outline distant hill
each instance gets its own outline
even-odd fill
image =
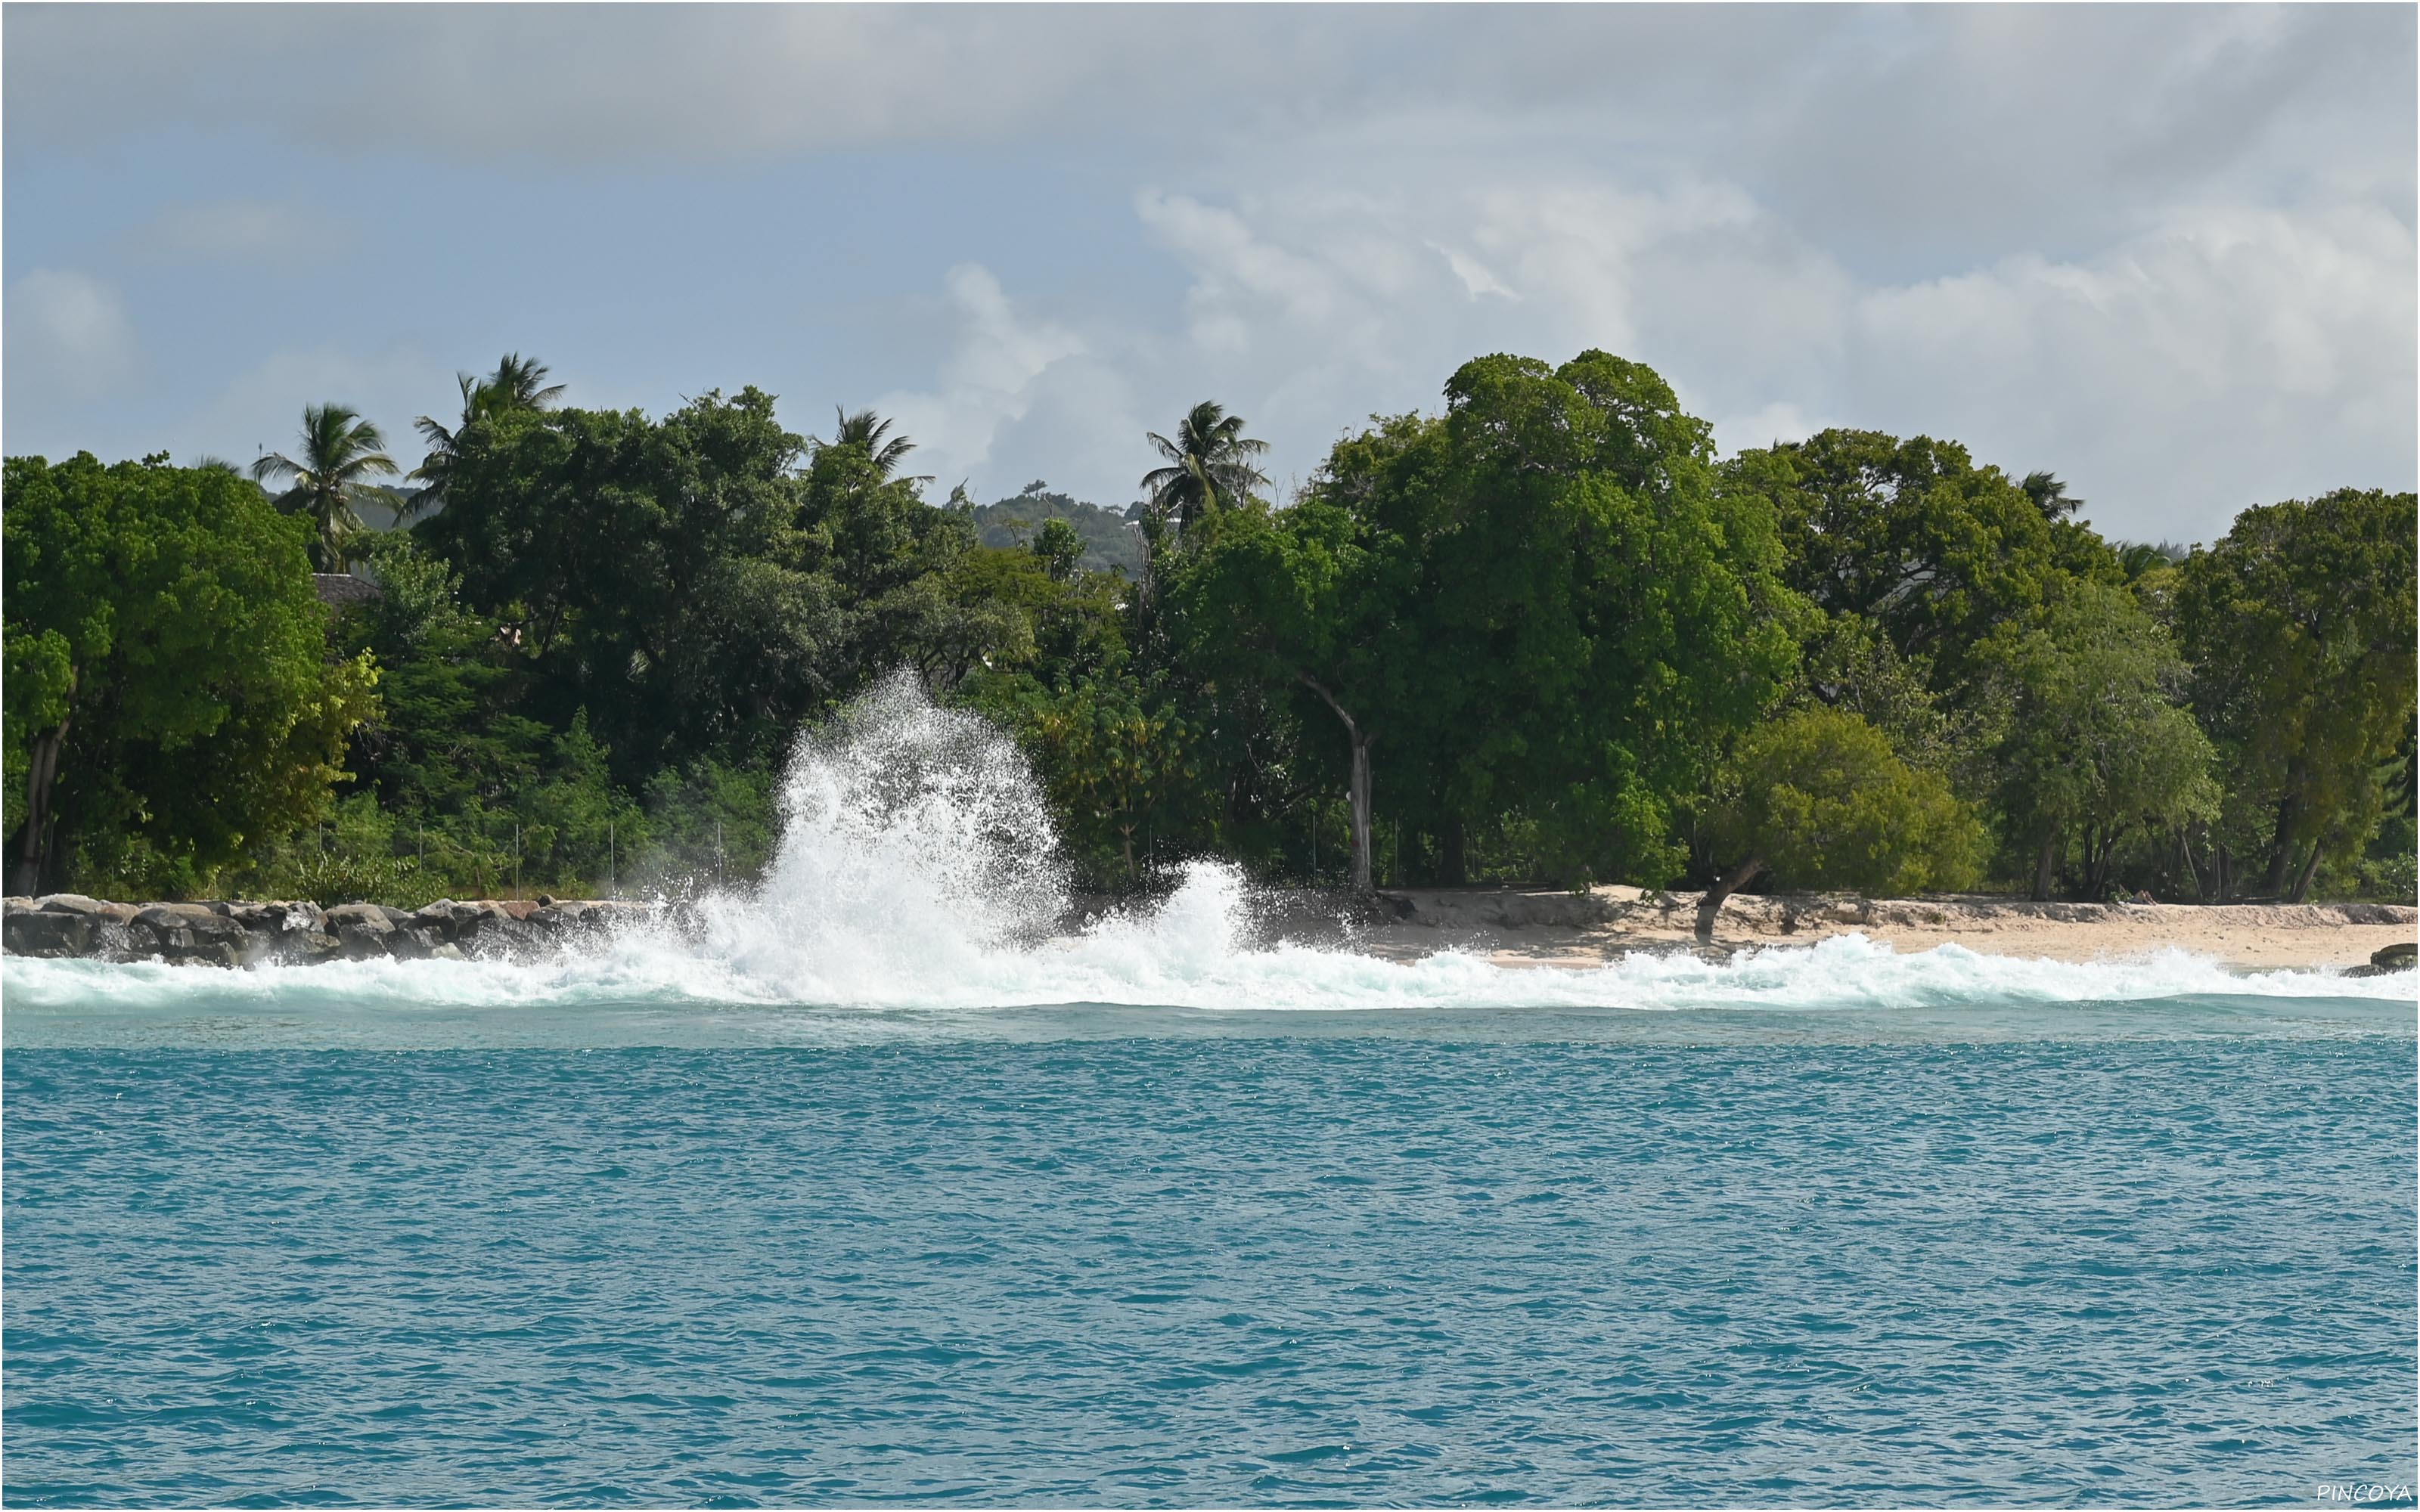
[[[355,493],[356,512],[367,527],[374,531],[389,531],[411,522],[402,517],[411,490],[375,485],[357,486]]]
[[[1140,539],[1129,523],[1129,513],[1089,503],[1050,489],[1039,479],[1016,495],[991,504],[976,505],[971,512],[983,545],[999,548],[1027,545],[1045,522],[1055,517],[1070,521],[1087,547],[1079,564],[1089,570],[1116,571],[1132,581],[1140,579],[1142,557]]]

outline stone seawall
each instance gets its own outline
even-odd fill
[[[617,902],[441,901],[412,912],[365,903],[324,907],[305,902],[109,903],[72,893],[34,899],[8,898],[0,920],[0,940],[9,955],[118,961],[158,960],[234,967],[270,962],[302,964],[334,960],[399,959],[540,958],[603,933],[614,922],[652,913],[652,904]]]
[[[9,955],[228,965],[375,959],[539,959],[600,944],[616,924],[653,918],[685,930],[698,921],[687,905],[619,901],[441,901],[412,912],[364,903],[324,907],[302,902],[113,903],[66,894],[5,900],[5,949]],[[2272,964],[2247,940],[2291,962],[2351,962],[2372,954],[2408,964],[2417,912],[2411,906],[2371,903],[2199,906],[2040,903],[1978,897],[1899,900],[1802,894],[1733,897],[1722,914],[1720,952],[1859,931],[1908,949],[1952,942],[1999,953],[2077,959],[2168,944],[2250,964]],[[1405,889],[1357,897],[1328,890],[1258,890],[1243,933],[1256,946],[1286,941],[1418,956],[1442,949],[1607,952],[1693,949],[1696,895],[1603,886],[1585,893],[1538,888]],[[1078,895],[1058,925],[1063,933],[1081,932],[1112,908],[1152,908],[1158,899]]]
[[[1733,894],[1721,916],[1726,932],[1785,936],[1840,927],[1983,928],[2010,923],[2081,925],[2218,919],[2246,929],[2334,929],[2352,925],[2414,925],[2420,913],[2410,905],[2359,903],[2296,904],[2257,903],[2203,904],[2051,902],[1977,896],[1873,900],[1848,893],[1794,894]],[[1382,895],[1394,901],[1403,922],[1442,929],[1482,927],[1513,930],[1677,929],[1692,927],[1700,894],[1606,886],[1584,892],[1530,888],[1407,889]]]

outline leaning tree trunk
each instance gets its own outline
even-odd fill
[[[2277,824],[2262,887],[2263,893],[2273,899],[2281,896],[2288,888],[2293,853],[2298,848],[2301,807],[2298,795],[2290,794],[2279,805]],[[2288,774],[2290,783],[2295,774]]]
[[[1751,856],[1720,879],[1703,894],[1698,908],[1696,931],[1699,942],[1712,942],[1717,915],[1728,898],[1763,871],[1766,863],[1761,856]]]
[[[2294,880],[2288,902],[2296,904],[2306,903],[2324,847],[2324,840],[2315,840],[2309,854]]]
[[[69,723],[64,718],[60,724],[37,735],[30,748],[26,814],[18,833],[8,870],[8,888],[10,894],[31,896],[46,891],[56,869],[53,854],[56,831],[54,800],[57,766]]]
[[[2048,900],[2055,876],[2060,836],[2055,831],[2044,839],[2039,851],[2032,893],[2032,901],[2043,902]]]
[[[1352,841],[1351,887],[1357,893],[1373,891],[1373,839],[1370,749],[1374,741],[1330,691],[1307,672],[1298,672],[1298,679],[1326,702],[1342,723],[1351,746],[1350,800]]]

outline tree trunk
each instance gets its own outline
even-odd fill
[[[2087,857],[2089,864],[2087,889],[2090,902],[2104,902],[2117,841],[2122,833],[2122,826],[2112,825],[2105,828],[2095,827],[2087,830]]]
[[[1137,878],[1137,871],[1132,838],[1133,825],[1129,825],[1121,828],[1125,858],[1130,883]]]
[[[1696,930],[1698,940],[1711,943],[1718,912],[1730,895],[1755,878],[1765,867],[1764,857],[1752,856],[1721,878],[1702,896],[1698,909]]]
[[[58,761],[70,722],[64,718],[58,726],[36,735],[29,751],[27,811],[16,838],[17,842],[9,869],[8,887],[10,894],[35,896],[49,890],[57,870],[54,854],[56,829],[53,802]]]
[[[2300,905],[2306,902],[2324,847],[2324,841],[2314,841],[2310,853],[2294,879],[2288,902]]]
[[[1353,850],[1350,885],[1357,893],[1372,892],[1373,849],[1370,748],[1375,738],[1366,733],[1332,692],[1307,672],[1297,672],[1299,681],[1325,701],[1343,724],[1351,748],[1350,802]]]
[[[1463,887],[1467,883],[1466,843],[1466,828],[1463,820],[1457,815],[1446,820],[1441,836],[1441,882],[1447,887]]]
[[[2055,875],[2059,835],[2055,832],[2043,840],[2039,853],[2032,892],[2032,901],[2040,902],[2048,901]]]
[[[1372,742],[1346,717],[1345,721],[1352,743],[1350,787],[1353,846],[1352,887],[1356,892],[1367,893],[1373,890],[1373,818],[1370,748]]]
[[[2287,887],[2292,855],[2299,838],[2295,832],[2299,806],[2294,795],[2290,795],[2280,802],[2277,824],[2262,890],[2267,896],[2274,898],[2284,893]]]

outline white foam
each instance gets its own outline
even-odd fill
[[[1982,955],[1951,944],[1907,954],[1854,933],[1805,947],[1749,951],[1719,965],[1686,957],[1630,955],[1592,968],[1506,967],[1454,950],[1397,962],[1345,949],[1249,946],[1249,890],[1234,867],[1197,862],[1160,906],[1110,915],[1072,937],[1049,933],[1066,903],[1065,868],[1037,782],[1015,744],[973,715],[936,708],[909,678],[887,683],[828,731],[802,741],[785,780],[783,841],[770,872],[756,892],[706,899],[698,933],[645,926],[557,963],[361,962],[240,971],[8,958],[4,974],[9,1008],[39,1011],[271,1011],[341,1000],[350,1008],[443,1009],[597,1004],[807,1004],[847,1008],[965,1010],[1077,1003],[1233,1010],[1373,1010],[1441,1007],[1815,1010],[2142,1000],[2190,995],[2413,998],[2413,974],[2357,979],[2319,970],[2235,974],[2182,950],[2087,964]]]

